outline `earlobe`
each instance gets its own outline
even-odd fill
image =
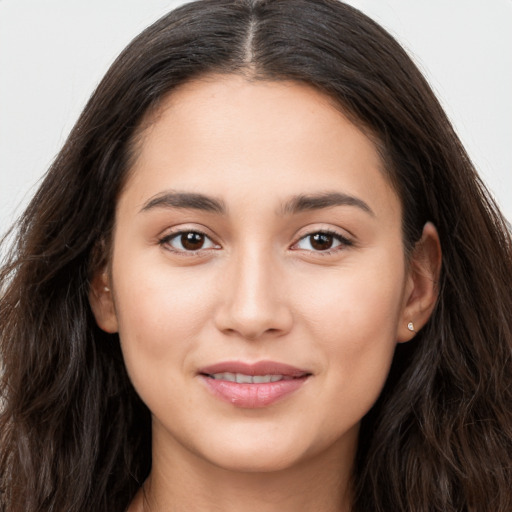
[[[438,285],[441,268],[442,258],[441,247],[437,230],[431,222],[427,222],[424,227],[421,239],[416,244],[411,255],[408,274],[405,289],[404,300],[400,322],[397,335],[398,342],[405,342],[413,339],[420,330],[427,322],[431,315],[436,303],[438,295]]]
[[[114,333],[118,331],[118,324],[111,287],[109,285],[109,278],[106,271],[102,271],[97,273],[93,278],[90,285],[89,296],[89,300],[96,322],[101,329],[109,333]]]

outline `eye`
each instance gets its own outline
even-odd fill
[[[161,244],[169,247],[176,252],[193,252],[206,249],[220,248],[219,246],[212,241],[208,236],[201,232],[197,231],[181,231],[167,236],[160,241]]]
[[[339,248],[352,245],[351,241],[337,233],[326,231],[319,231],[321,232],[311,233],[303,237],[295,244],[293,248],[317,252],[330,252]]]

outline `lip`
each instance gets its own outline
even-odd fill
[[[206,385],[208,390],[216,397],[237,407],[253,409],[266,407],[288,396],[301,388],[311,375],[309,371],[286,364],[270,361],[261,361],[254,363],[246,363],[239,361],[226,361],[202,368],[198,372],[199,376]],[[211,378],[211,375],[221,373],[239,373],[251,376],[260,375],[283,375],[287,379],[274,382],[262,383],[241,383]]]
[[[247,363],[240,361],[226,361],[211,365],[200,369],[198,373],[203,374],[210,375],[218,373],[241,373],[252,376],[257,375],[282,375],[294,378],[303,376],[306,374],[310,374],[311,372],[290,365],[272,361],[264,360],[253,363]]]

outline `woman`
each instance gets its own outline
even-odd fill
[[[166,16],[142,33],[118,58],[94,94],[18,226],[18,239],[2,272],[1,348],[4,367],[1,469],[3,511],[168,510],[504,511],[511,510],[512,404],[511,236],[504,220],[484,189],[442,110],[420,73],[392,37],[358,11],[334,0],[214,1],[191,3]]]

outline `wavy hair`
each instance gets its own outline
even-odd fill
[[[426,221],[436,224],[444,253],[438,302],[430,320],[413,342],[398,346],[386,386],[372,410],[363,418],[354,475],[354,512],[511,512],[512,506],[512,247],[510,229],[478,177],[462,145],[426,81],[404,51],[388,33],[357,10],[335,0],[201,0],[178,8],[145,30],[120,55],[94,93],[34,197],[11,234],[12,246],[0,272],[0,355],[2,363],[0,430],[0,510],[4,512],[123,512],[151,469],[151,415],[132,387],[124,367],[117,335],[106,334],[96,326],[88,301],[90,275],[106,261],[117,200],[130,169],[143,116],[158,107],[160,100],[181,84],[208,73],[241,74],[252,80],[290,80],[308,84],[332,98],[343,112],[374,141],[403,206],[404,251],[411,251]]]

